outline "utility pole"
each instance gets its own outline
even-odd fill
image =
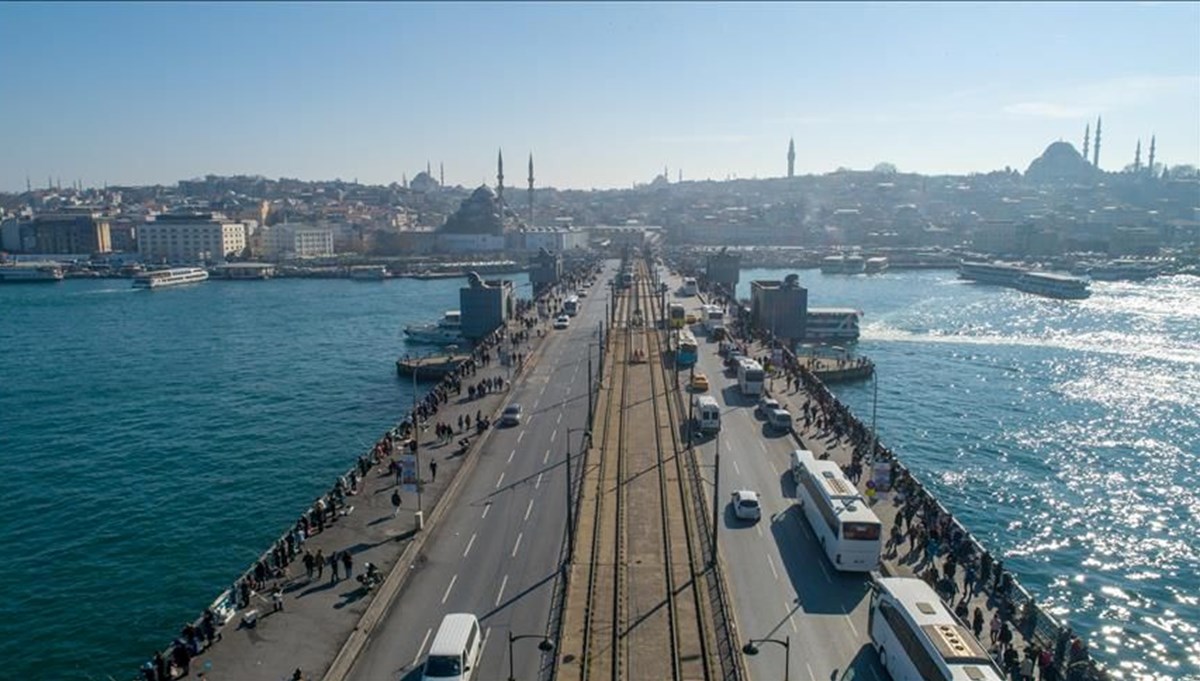
[[[720,504],[719,484],[720,470],[720,462],[719,431],[718,431],[714,470],[714,488],[713,493],[711,553],[710,561],[712,566],[715,567],[717,563],[718,553],[718,531],[721,505]]]

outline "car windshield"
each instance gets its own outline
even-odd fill
[[[427,661],[424,673],[426,677],[438,678],[447,677],[456,677],[461,676],[462,672],[461,659],[457,656],[430,656]]]
[[[742,498],[739,503],[742,507],[751,508],[755,508],[759,505],[757,500],[752,498]]]
[[[521,411],[521,407],[518,405],[511,405],[505,409],[505,414],[519,414]]]

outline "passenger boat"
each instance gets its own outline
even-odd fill
[[[388,270],[385,266],[368,265],[364,266],[355,266],[350,269],[350,278],[359,281],[381,281],[387,278],[388,274]]]
[[[864,258],[857,255],[845,256],[842,273],[847,274],[860,274],[866,271]]]
[[[1159,265],[1155,263],[1130,259],[1122,259],[1105,263],[1093,265],[1084,272],[1093,280],[1104,281],[1142,281],[1157,276],[1161,273]]]
[[[1067,275],[1044,272],[1026,272],[1017,279],[1015,286],[1018,290],[1037,295],[1060,299],[1084,299],[1090,296],[1090,291],[1086,280]]]
[[[865,272],[869,274],[874,274],[881,273],[887,270],[889,265],[888,257],[880,257],[867,258],[865,265]]]
[[[843,272],[844,262],[844,257],[839,255],[834,256],[828,256],[823,259],[821,265],[821,272],[829,274],[839,274]]]
[[[136,289],[155,289],[203,282],[209,278],[209,274],[205,269],[197,267],[185,267],[181,268],[172,268],[145,272],[134,277],[132,287]]]
[[[1021,267],[1013,264],[998,262],[961,261],[959,271],[959,278],[985,284],[992,284],[1004,286],[1015,286],[1016,280],[1026,271]]]
[[[12,263],[10,264],[0,265],[0,282],[9,283],[50,283],[62,281],[64,277],[62,267],[55,263]]]
[[[461,314],[459,310],[449,310],[444,313],[443,319],[435,323],[407,326],[404,330],[409,342],[442,345],[462,343],[461,328]]]
[[[806,317],[805,336],[805,341],[812,342],[827,342],[834,341],[845,342],[858,340],[860,335],[859,323],[861,312],[857,310],[848,308],[808,308]]]

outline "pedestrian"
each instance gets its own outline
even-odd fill
[[[306,569],[306,575],[308,580],[312,579],[314,568],[314,558],[310,551],[306,549],[302,559]]]
[[[346,578],[348,579],[352,577],[352,571],[353,561],[351,552],[347,550],[341,553],[342,561]]]
[[[1007,622],[1003,622],[1001,626],[998,637],[998,639],[1002,649],[1007,650],[1011,649],[1011,645],[1013,638],[1013,633]]]
[[[314,565],[317,571],[317,578],[320,579],[323,575],[324,568],[326,560],[322,549],[319,549],[314,557]]]
[[[277,585],[272,592],[272,596],[273,612],[277,612],[282,611],[284,607],[283,598],[283,592],[281,587]]]
[[[1002,624],[998,612],[993,614],[993,618],[991,619],[989,627],[990,633],[990,642],[993,644],[997,643]]]
[[[334,551],[331,555],[328,561],[331,569],[331,578],[330,583],[336,583],[339,579],[339,556],[337,551]]]
[[[395,489],[391,497],[391,502],[394,507],[394,511],[393,515],[394,519],[398,514],[402,503],[402,500],[398,489]]]
[[[977,640],[981,635],[984,623],[984,616],[982,610],[979,606],[976,606],[974,610],[971,627]]]
[[[436,481],[437,469],[438,468],[436,460],[431,460],[430,463],[431,481]]]

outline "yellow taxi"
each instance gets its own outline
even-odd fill
[[[688,312],[685,317],[685,322],[689,325],[697,323],[699,320],[698,316],[694,313]]]
[[[691,387],[694,392],[707,392],[710,386],[709,381],[706,375],[702,373],[695,373],[691,380]]]

